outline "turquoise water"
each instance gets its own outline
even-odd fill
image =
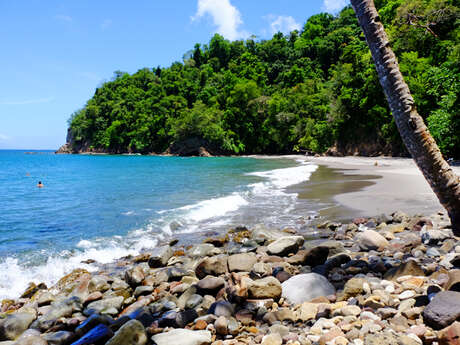
[[[94,259],[101,263],[107,263],[119,257],[149,249],[172,237],[192,239],[199,232],[225,230],[232,226],[265,223],[269,225],[284,225],[294,218],[292,213],[307,214],[311,205],[299,205],[296,194],[286,190],[292,186],[307,181],[315,166],[302,164],[291,159],[265,159],[224,157],[212,158],[183,158],[179,157],[56,155],[51,152],[0,151],[0,189],[2,193],[0,200],[0,297],[14,297],[22,291],[29,281],[43,281],[50,284],[71,269],[83,266],[81,260]],[[45,188],[36,188],[39,180],[43,182]],[[86,269],[95,269],[88,264]]]

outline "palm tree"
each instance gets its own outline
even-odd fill
[[[449,165],[444,159],[435,141],[430,134],[422,118],[417,112],[412,95],[400,72],[397,60],[390,46],[389,41],[374,4],[373,0],[350,0],[355,11],[375,63],[378,76],[403,141],[412,157],[441,203],[447,211],[451,221],[453,231],[456,236],[460,236],[460,179],[453,171]]]

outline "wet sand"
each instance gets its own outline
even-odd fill
[[[333,204],[321,210],[320,215],[333,219],[348,219],[360,216],[375,216],[383,213],[388,214],[400,210],[412,215],[417,214],[429,214],[444,210],[437,198],[412,159],[380,157],[376,158],[358,157],[304,157],[305,160],[321,166],[311,177],[311,184],[302,190],[298,197],[317,199],[322,202]],[[454,171],[460,175],[460,168],[455,166]]]
[[[346,204],[341,203],[336,200],[337,196],[349,193],[357,192],[375,184],[374,180],[381,178],[381,176],[375,175],[360,175],[354,174],[350,171],[340,169],[330,168],[324,165],[319,165],[318,169],[313,173],[310,179],[307,183],[303,184],[296,189],[299,199],[306,199],[313,200],[319,207],[319,211],[321,218],[340,220],[348,220],[357,216],[361,212],[350,207]]]

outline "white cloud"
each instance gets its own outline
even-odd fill
[[[295,20],[292,16],[283,16],[279,15],[279,16],[270,15],[266,17],[270,22],[270,28],[271,34],[274,34],[278,32],[283,32],[281,33],[285,34],[289,33],[294,30],[299,30],[301,29],[301,25],[297,22]]]
[[[54,100],[54,97],[49,97],[47,98],[32,99],[17,101],[0,101],[0,105],[24,105],[31,104],[46,103],[50,102]]]
[[[5,135],[0,133],[0,141],[5,141],[9,140],[9,137]]]
[[[347,0],[324,0],[323,3],[323,7],[326,11],[331,13],[335,13],[339,11],[345,7],[350,2]]]
[[[56,15],[55,18],[62,21],[67,22],[72,22],[73,20],[71,16],[67,15],[59,14],[61,15]]]
[[[112,24],[112,20],[108,19],[105,19],[101,24],[100,26],[102,30],[104,30],[111,26]]]
[[[192,20],[196,20],[200,19],[206,15],[210,15],[215,26],[217,26],[217,32],[226,38],[232,40],[240,38],[244,38],[248,36],[246,32],[239,29],[240,25],[243,24],[240,13],[237,8],[230,3],[230,0],[198,0],[198,6],[196,14],[192,18]]]

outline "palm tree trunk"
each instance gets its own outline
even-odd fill
[[[402,139],[412,157],[441,203],[446,209],[450,217],[454,234],[460,237],[460,179],[453,171],[449,165],[443,158],[437,145],[426,127],[422,118],[417,112],[412,95],[400,72],[397,60],[390,46],[389,41],[374,4],[373,0],[350,0],[355,11],[374,60],[380,81]]]

